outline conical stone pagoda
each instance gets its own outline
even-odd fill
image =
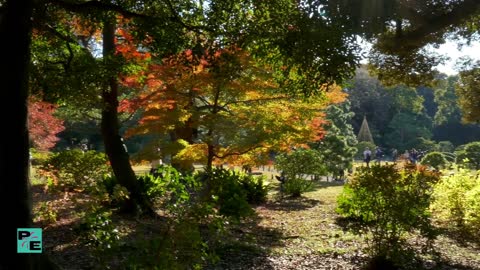
[[[374,143],[373,138],[370,131],[366,117],[367,116],[364,116],[363,121],[358,134],[357,137],[358,142],[362,142],[362,141]]]

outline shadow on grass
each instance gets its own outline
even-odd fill
[[[49,227],[43,230],[42,240],[43,238],[43,253],[47,254],[60,269],[78,270],[83,269],[94,269],[95,264],[95,260],[91,253],[91,249],[85,244],[82,241],[74,231],[74,229],[77,224],[67,223],[69,224],[58,225]]]
[[[229,229],[227,234],[220,245],[216,247],[216,252],[220,259],[217,263],[207,265],[205,269],[209,270],[238,269],[268,269],[266,270],[275,269],[268,257],[273,248],[285,246],[283,242],[285,237],[281,230],[263,227],[258,225],[261,221],[261,217],[253,216],[241,223],[232,225]]]
[[[354,269],[365,270],[438,270],[479,270],[478,265],[468,265],[456,262],[449,261],[439,256],[438,253],[433,252],[430,256],[434,256],[427,259],[422,257],[411,248],[407,248],[400,253],[396,253],[398,257],[393,261],[384,257],[372,257],[362,253],[356,254],[348,258],[348,259],[352,264],[358,266]]]
[[[474,233],[463,228],[453,226],[451,227],[441,227],[438,229],[440,234],[444,235],[445,236],[457,244],[462,247],[472,247],[476,249],[480,249],[480,234],[476,233]]]
[[[356,234],[360,234],[363,224],[362,226],[361,221],[360,219],[341,217],[343,216],[337,216],[335,219],[335,224],[340,227],[344,231],[348,231],[352,232]]]
[[[277,211],[299,211],[304,210],[315,207],[316,206],[322,203],[320,200],[313,199],[304,197],[282,197],[284,198],[280,198],[273,202],[263,205],[266,209]]]
[[[466,266],[461,264],[449,262],[444,260],[438,260],[433,266],[431,262],[425,262],[425,263],[421,269],[422,270],[431,270],[429,269],[436,270],[447,270],[445,269],[452,270],[478,270],[478,267],[472,266]]]
[[[118,244],[110,249],[99,252],[85,242],[85,233],[93,233],[80,229],[81,220],[78,212],[84,210],[89,198],[86,194],[74,193],[68,199],[64,199],[64,193],[43,192],[43,186],[37,185],[33,187],[34,201],[38,203],[53,201],[58,215],[57,222],[48,225],[39,221],[34,226],[44,228],[43,239],[44,253],[50,256],[55,264],[62,269],[136,269],[155,269],[181,269],[176,266],[177,261],[188,269],[190,262],[206,264],[203,269],[258,269],[256,265],[261,265],[263,269],[272,269],[267,258],[271,248],[282,245],[283,234],[279,230],[266,228],[258,225],[262,219],[257,216],[253,216],[238,224],[226,226],[226,234],[212,242],[208,242],[211,233],[207,227],[189,227],[188,222],[179,225],[174,221],[149,218],[143,218],[123,216],[116,213],[112,216],[112,223],[122,232]],[[194,239],[205,239],[218,258],[218,263],[205,263],[200,246],[194,246],[200,242]],[[166,222],[176,224],[173,228],[166,226]],[[103,237],[102,227],[96,237]],[[174,263],[163,268],[165,261]]]
[[[311,180],[315,183],[314,184],[313,190],[318,189],[331,187],[342,186],[346,183],[345,182],[344,180],[334,180],[330,179],[332,180]]]

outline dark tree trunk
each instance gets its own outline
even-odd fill
[[[212,169],[214,157],[214,146],[210,144],[208,144],[207,147],[207,160],[206,171],[210,172]]]
[[[0,35],[3,39],[0,46],[1,52],[4,54],[0,63],[1,100],[5,103],[1,107],[3,137],[0,141],[0,201],[2,220],[2,230],[4,234],[3,244],[5,248],[0,261],[0,269],[32,269],[32,255],[17,254],[16,249],[17,244],[16,239],[17,228],[32,227],[30,191],[28,175],[29,153],[29,146],[27,120],[28,74],[28,70],[30,55],[31,23],[30,19],[33,8],[33,0],[20,1],[12,0],[3,4],[0,16]]]
[[[150,207],[139,191],[136,176],[131,166],[128,152],[120,135],[118,113],[117,115],[118,103],[118,84],[116,75],[114,74],[108,80],[108,86],[104,87],[102,94],[103,104],[102,108],[101,131],[105,147],[105,151],[108,157],[115,176],[119,184],[125,187],[130,193],[130,199],[125,202],[123,211],[134,214],[137,210],[137,205],[145,209]],[[114,40],[115,24],[111,21],[106,20],[103,29],[103,53],[107,66],[115,52],[115,44]]]

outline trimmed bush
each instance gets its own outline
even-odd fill
[[[443,154],[439,152],[430,152],[421,160],[421,164],[423,165],[432,167],[436,169],[437,170],[444,168],[448,163],[448,162]]]
[[[458,164],[462,164],[468,168],[476,170],[480,170],[480,142],[473,142],[465,145],[462,150],[457,151],[456,154],[457,155],[456,162]]]

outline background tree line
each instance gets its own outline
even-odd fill
[[[459,102],[462,95],[458,92],[459,76],[448,76],[437,73],[434,86],[426,86],[408,87],[404,85],[384,86],[376,77],[369,74],[366,68],[362,67],[357,70],[355,76],[346,88],[351,105],[351,109],[355,114],[351,123],[357,135],[364,116],[366,116],[375,144],[387,148],[395,148],[399,151],[414,148],[420,148],[424,150],[430,150],[434,142],[449,141],[455,146],[462,145],[474,141],[480,140],[480,126],[473,123],[465,123],[462,119],[463,114]]]

